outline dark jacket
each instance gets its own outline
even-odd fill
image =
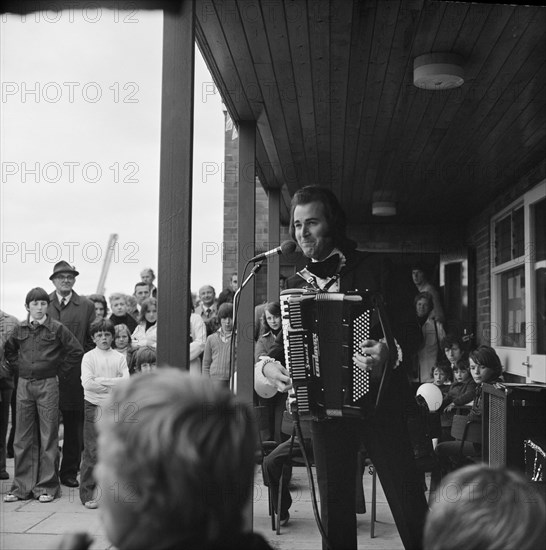
[[[482,403],[483,383],[481,383],[476,385],[475,389],[474,400],[472,404],[471,410],[468,416],[468,421],[475,422],[481,422],[482,416]],[[486,382],[489,384],[494,384],[503,381],[502,376],[498,376]]]
[[[28,320],[23,321],[10,335],[5,345],[5,355],[8,370],[13,373],[16,368],[20,378],[31,379],[44,379],[60,375],[60,380],[67,375],[74,366],[80,364],[83,354],[83,348],[69,330],[60,323],[48,317],[44,323],[35,328],[31,326]]]
[[[121,324],[125,324],[128,328],[131,335],[139,324],[130,314],[127,313],[123,316],[117,316],[113,314],[110,315],[109,320],[116,326]]]
[[[95,347],[89,331],[90,326],[96,317],[94,303],[72,291],[71,299],[62,311],[55,291],[50,294],[50,303],[47,312],[52,319],[59,321],[70,330],[83,348],[84,353]],[[67,377],[60,380],[59,388],[60,394],[60,410],[83,410],[84,406],[83,389],[81,382],[81,359],[69,372]]]
[[[0,365],[4,365],[4,346],[7,339],[10,334],[19,323],[18,319],[0,310]],[[8,374],[7,369],[0,373],[0,390],[9,389],[14,389],[14,380],[12,375]]]
[[[476,390],[476,383],[470,375],[465,382],[453,383],[449,388],[447,394],[444,398],[440,411],[441,411],[447,406],[452,403],[456,406],[461,406],[471,402],[475,396]]]

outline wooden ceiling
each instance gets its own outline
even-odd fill
[[[285,201],[300,186],[314,183],[329,186],[340,196],[352,224],[371,223],[371,200],[395,200],[399,214],[387,222],[401,224],[461,223],[484,208],[493,198],[544,161],[546,149],[546,7],[517,7],[501,4],[410,0],[206,0],[197,2],[197,40],[234,121],[256,120],[258,129],[257,152],[260,178],[265,188],[284,187]],[[465,84],[460,88],[444,91],[426,91],[413,86],[413,58],[431,52],[455,52],[464,58]]]

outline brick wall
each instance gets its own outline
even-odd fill
[[[222,288],[226,288],[232,273],[237,272],[237,245],[238,241],[237,236],[238,227],[237,220],[237,200],[238,178],[238,160],[239,156],[238,147],[239,142],[237,133],[231,120],[226,111],[225,113],[225,146],[224,169],[224,194],[223,235],[223,267]]]
[[[228,114],[225,112],[225,134],[224,209],[222,289],[228,285],[232,273],[237,272],[238,223],[237,216],[238,173],[239,147],[238,135]],[[256,220],[255,243],[256,253],[268,250],[272,247],[268,233],[268,204],[267,195],[257,177],[256,179]],[[267,270],[265,266],[256,276],[255,287],[256,303],[261,303],[266,297],[266,278]]]

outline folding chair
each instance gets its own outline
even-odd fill
[[[276,441],[262,440],[262,431],[269,429],[269,414],[266,406],[255,406],[254,409],[259,435],[260,447],[257,452],[256,462],[262,466],[262,476],[263,474],[263,459],[279,445]],[[268,486],[268,500],[269,514],[271,518],[271,524],[273,531],[275,528],[275,516],[271,491]]]
[[[478,421],[473,421],[468,419],[468,416],[455,414],[453,418],[451,433],[452,437],[460,442],[459,452],[456,461],[456,465],[462,465],[465,459],[474,462],[481,462],[481,454],[477,455],[464,455],[464,444],[465,442],[482,445],[482,423]]]

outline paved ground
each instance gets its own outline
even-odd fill
[[[94,536],[93,550],[113,548],[107,540],[101,527],[99,510],[88,510],[80,503],[78,490],[64,487],[62,496],[51,503],[43,504],[35,500],[12,503],[0,503],[0,548],[4,550],[29,550],[55,548],[64,532],[85,531]],[[264,535],[276,550],[320,550],[320,539],[313,515],[306,473],[303,468],[295,468],[291,484],[294,501],[291,511],[291,519],[289,525],[283,528],[280,536],[271,530],[267,502],[267,488],[263,486],[259,468],[257,472],[254,493],[254,530]],[[359,548],[370,550],[398,550],[403,548],[380,485],[378,483],[376,537],[370,540],[370,520],[371,476],[367,473],[363,476],[368,513],[358,516],[358,528]],[[1,481],[1,491],[4,495],[11,487],[11,480]],[[13,459],[8,459],[8,470],[11,477],[13,473]]]

